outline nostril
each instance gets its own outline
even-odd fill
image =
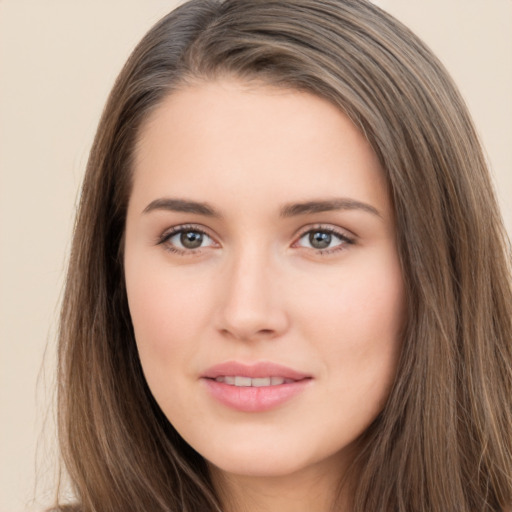
[[[277,333],[277,331],[273,329],[256,329],[251,331],[249,330],[243,333],[241,329],[234,329],[224,328],[219,330],[222,336],[231,337],[242,340],[246,340],[262,338],[269,338],[274,337]]]

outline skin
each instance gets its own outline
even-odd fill
[[[357,439],[383,409],[395,376],[404,319],[404,288],[396,244],[393,211],[382,170],[368,142],[343,113],[325,100],[310,94],[226,78],[211,82],[200,82],[173,93],[154,111],[141,130],[135,158],[133,188],[128,207],[125,246],[125,270],[128,298],[142,367],[151,390],[166,416],[186,441],[209,461],[213,480],[228,509],[250,511],[328,511],[338,481],[357,450]],[[303,391],[275,409],[262,412],[240,412],[216,401],[207,391],[201,376],[206,369],[225,361],[253,362],[270,361],[287,366],[312,377]],[[205,203],[217,213],[175,211],[160,200],[170,198]],[[320,211],[299,211],[285,205],[343,198],[343,202]],[[183,230],[197,240],[197,230],[205,232],[197,250],[183,247]],[[310,233],[331,240],[324,251],[311,243]]]

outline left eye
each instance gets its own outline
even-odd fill
[[[297,243],[298,246],[321,250],[332,249],[352,242],[346,237],[330,230],[320,229],[315,229],[307,232],[301,236]]]
[[[197,230],[191,229],[177,231],[164,239],[164,242],[176,248],[183,250],[191,250],[211,246],[214,244],[213,240],[207,234]]]

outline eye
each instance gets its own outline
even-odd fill
[[[341,249],[348,244],[353,244],[354,240],[339,232],[332,229],[324,228],[318,228],[314,229],[310,229],[301,236],[295,245],[299,247],[303,247],[313,249],[322,252],[329,252]]]
[[[197,228],[191,227],[180,227],[173,230],[169,233],[164,234],[159,243],[166,246],[170,250],[176,252],[183,252],[192,251],[207,247],[215,246],[216,244],[212,238],[203,231]]]

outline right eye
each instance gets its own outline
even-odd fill
[[[211,247],[216,245],[213,239],[203,231],[197,228],[179,227],[164,235],[158,243],[167,246],[165,247],[173,252],[183,253],[195,251],[207,247]]]

